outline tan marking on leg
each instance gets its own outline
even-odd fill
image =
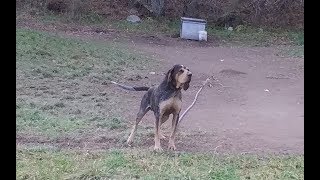
[[[161,123],[159,129],[159,135],[160,139],[165,139],[166,138],[164,134],[162,132],[161,128],[162,124],[166,122],[169,118],[169,115],[162,115]]]
[[[161,147],[159,133],[159,125],[156,125],[155,130],[155,138],[154,139],[155,143],[154,150],[160,152],[163,150]],[[159,121],[158,121],[159,124],[161,122]],[[157,121],[155,122],[157,123]]]
[[[175,141],[175,136],[177,129],[178,122],[180,110],[179,111],[174,113],[173,115],[172,122],[172,130],[171,134],[169,138],[169,143],[168,148],[171,150],[176,150]]]

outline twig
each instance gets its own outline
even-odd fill
[[[194,105],[197,99],[199,94],[202,90],[205,85],[207,84],[210,79],[211,78],[217,82],[218,84],[224,88],[230,88],[230,86],[225,86],[221,83],[220,82],[219,80],[212,75],[210,78],[207,78],[200,88],[196,94],[193,102],[192,103],[184,112],[180,117],[178,121],[178,123],[182,120],[185,115]]]
[[[222,146],[221,143],[220,145],[216,146],[214,150],[214,154],[217,154],[217,148]]]
[[[252,153],[254,151],[249,151],[240,153],[242,155],[244,155]]]
[[[185,115],[194,105],[197,99],[199,94],[202,90],[203,88],[207,83],[210,79],[211,78],[207,78],[200,88],[196,94],[194,99],[192,103],[184,112],[180,117],[178,121],[178,124],[180,122]]]

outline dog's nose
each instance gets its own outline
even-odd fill
[[[190,77],[192,76],[192,73],[189,71],[187,75]]]

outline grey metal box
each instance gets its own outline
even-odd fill
[[[186,39],[199,40],[199,36],[198,32],[200,31],[204,31],[206,27],[206,20],[193,18],[181,17],[181,24],[180,33],[180,37]]]

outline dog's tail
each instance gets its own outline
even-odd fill
[[[142,86],[140,87],[135,87],[124,85],[123,85],[116,82],[112,81],[110,82],[124,89],[132,91],[148,91],[149,89],[149,87]]]

